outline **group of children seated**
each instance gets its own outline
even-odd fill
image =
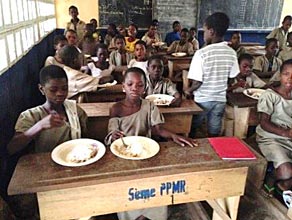
[[[226,92],[241,92],[247,88],[268,88],[259,99],[258,106],[258,112],[260,116],[260,123],[256,129],[258,145],[266,159],[274,163],[277,182],[277,186],[285,193],[292,188],[292,141],[292,61],[290,56],[292,43],[291,33],[288,34],[287,43],[278,55],[278,41],[275,37],[268,39],[266,43],[266,54],[255,58],[245,52],[240,46],[240,32],[234,32],[230,45],[223,41],[226,32],[229,26],[229,19],[227,15],[221,12],[215,13],[206,18],[204,25],[204,36],[205,46],[200,49],[194,35],[190,36],[188,29],[181,29],[179,21],[173,22],[173,32],[166,35],[165,41],[168,46],[167,53],[181,51],[193,56],[188,75],[190,83],[188,87],[179,92],[174,84],[170,79],[163,77],[164,65],[162,57],[155,55],[149,56],[146,50],[156,42],[161,42],[161,38],[157,31],[157,23],[153,22],[142,40],[136,38],[137,28],[135,24],[130,24],[125,37],[125,31],[122,26],[118,31],[114,24],[110,24],[103,43],[95,30],[94,24],[86,24],[78,19],[78,10],[74,5],[68,9],[72,19],[68,24],[65,34],[56,36],[54,42],[56,53],[47,59],[44,67],[40,72],[39,90],[46,98],[46,102],[39,106],[27,110],[20,114],[15,126],[15,134],[7,147],[9,154],[15,154],[34,142],[33,152],[50,152],[58,145],[68,140],[82,137],[86,137],[86,129],[87,118],[86,114],[76,103],[73,99],[82,92],[98,92],[99,85],[113,81],[113,72],[120,73],[121,78],[114,78],[122,83],[123,90],[126,95],[125,99],[115,103],[110,109],[110,118],[108,128],[108,134],[103,141],[108,146],[115,140],[124,136],[136,135],[149,137],[158,136],[175,142],[180,146],[196,147],[196,129],[202,125],[202,121],[206,118],[207,126],[207,136],[212,137],[221,135],[222,120],[226,109]],[[150,94],[166,94],[174,96],[171,106],[180,106],[183,94],[186,98],[192,98],[203,109],[203,113],[193,117],[192,130],[189,137],[184,137],[173,133],[163,128],[164,119],[157,106],[144,98]],[[119,219],[167,219],[167,212],[165,207],[118,213]],[[276,80],[277,84],[268,83],[267,77]],[[96,56],[96,60],[88,60],[85,55]]]

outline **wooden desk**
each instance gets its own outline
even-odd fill
[[[192,56],[180,57],[176,57],[169,55],[165,56],[165,57],[168,61],[169,74],[169,78],[175,82],[178,81],[182,81],[182,79],[175,75],[177,74],[174,73],[178,72],[182,72],[183,70],[187,70],[189,69],[192,58]],[[181,77],[180,74],[179,76]]]
[[[229,92],[231,93],[227,93],[227,104],[231,105],[233,107],[234,115],[234,136],[236,136],[240,138],[246,138],[247,132],[248,130],[249,120],[252,111],[255,116],[257,101],[257,100],[248,97],[242,93],[233,93]]]
[[[145,160],[132,161],[121,159],[115,156],[108,150],[102,159],[87,166],[71,168],[58,165],[51,160],[50,153],[45,153],[26,155],[19,160],[8,188],[8,195],[31,193],[37,193],[41,219],[57,220],[72,219],[89,216],[152,207],[206,200],[216,210],[213,219],[228,219],[236,220],[239,201],[240,196],[244,194],[245,183],[247,174],[252,183],[261,184],[264,177],[266,165],[265,159],[255,152],[257,159],[245,161],[225,161],[219,158],[206,139],[199,139],[199,147],[194,148],[180,147],[173,142],[166,142],[160,143],[160,151],[155,157]],[[144,196],[148,199],[132,199],[132,191],[139,190],[144,190]],[[152,195],[145,193],[152,190]],[[232,217],[228,218],[226,212]]]
[[[193,100],[189,100],[183,99],[180,107],[159,107],[160,112],[162,113],[165,119],[165,123],[163,127],[175,133],[187,135],[190,131],[191,127],[192,115],[197,114],[203,111]],[[78,103],[79,106],[84,109],[88,116],[88,129],[89,137],[103,141],[107,133],[108,124],[109,118],[109,111],[110,107],[115,103],[113,102],[106,102],[104,103]]]
[[[114,102],[119,101],[125,98],[125,93],[124,93],[122,88],[122,84],[118,84],[113,86],[104,88],[99,88],[99,90],[95,92],[88,92],[86,93],[87,99],[86,97],[86,102]]]
[[[251,54],[253,56],[258,56],[265,55],[266,51],[265,50],[265,46],[253,45],[252,46],[248,45],[249,46],[244,46],[245,49],[247,53]]]

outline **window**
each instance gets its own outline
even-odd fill
[[[56,28],[56,24],[54,0],[9,0],[11,1],[4,0],[0,0],[0,48],[1,52],[0,67],[0,74],[2,73],[11,66],[25,54],[31,47]]]

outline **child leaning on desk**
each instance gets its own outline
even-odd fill
[[[147,95],[156,94],[166,94],[174,97],[170,105],[171,106],[175,107],[176,106],[180,106],[182,100],[181,98],[181,94],[177,91],[176,86],[171,80],[162,76],[164,70],[163,61],[160,56],[156,56],[154,55],[148,59],[148,63],[147,68],[148,74],[146,74],[147,82],[146,80],[145,98]]]
[[[194,53],[194,48],[192,43],[190,42],[189,41],[189,32],[187,28],[183,28],[180,33],[180,40],[177,40],[171,43],[171,44],[167,50],[167,52],[168,54],[180,52],[184,52],[189,56],[193,55]]]
[[[241,54],[238,59],[239,66],[240,72],[235,78],[229,79],[227,92],[240,93],[242,93],[245,89],[250,88],[262,88],[266,86],[266,83],[260,79],[257,75],[252,72],[254,59],[252,55],[248,54]],[[224,132],[225,136],[234,136],[234,114],[233,107],[227,104],[225,108],[224,123]]]
[[[33,108],[31,108],[21,113],[15,125],[15,133],[7,148],[10,155],[15,154],[19,152],[23,152],[24,149],[37,153],[42,152],[50,152],[58,145],[69,140],[79,138],[85,135],[87,131],[86,127],[87,115],[81,108],[77,106],[76,102],[72,100],[66,100],[68,92],[68,79],[66,73],[60,66],[51,65],[43,68],[40,72],[40,81],[39,88],[41,92],[46,98],[46,102],[43,104]],[[26,220],[39,219],[35,194],[27,194],[8,197],[9,198],[10,207],[18,219]]]
[[[204,26],[204,41],[208,45],[196,51],[191,63],[188,77],[191,81],[191,86],[184,89],[185,95],[188,96],[194,95],[195,102],[205,111],[197,116],[193,116],[191,135],[189,136],[194,137],[197,128],[202,125],[202,121],[207,117],[208,136],[219,136],[221,131],[222,120],[225,108],[227,84],[228,78],[234,78],[239,72],[239,68],[236,53],[233,49],[228,46],[226,42],[223,42],[223,37],[229,26],[229,19],[227,15],[221,12],[217,12],[207,17]]]
[[[177,135],[161,127],[161,124],[164,123],[164,119],[158,108],[151,102],[141,98],[145,92],[146,78],[144,71],[139,68],[134,67],[128,69],[125,73],[124,77],[123,88],[126,94],[126,98],[125,99],[114,104],[110,110],[110,118],[108,128],[108,134],[104,141],[108,146],[115,140],[124,136],[142,136],[151,137],[152,135],[158,135],[167,139],[169,139],[177,143],[181,146],[198,146],[194,140]],[[162,207],[152,208],[118,213],[119,219],[127,220],[140,219],[146,219],[146,217],[152,219],[167,220],[167,207]]]
[[[260,123],[256,129],[258,146],[267,160],[273,162],[275,169],[276,180],[275,187],[283,191],[284,202],[287,198],[289,200],[286,204],[291,206],[292,192],[289,190],[292,190],[292,116],[292,59],[283,62],[280,71],[280,85],[272,89],[268,89],[260,96],[257,107],[258,112],[260,115]]]

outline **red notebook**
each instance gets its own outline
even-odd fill
[[[235,137],[217,137],[215,138],[208,138],[209,141],[212,146],[216,152],[222,159],[227,160],[249,160],[256,159],[256,157],[250,149],[239,139]]]

